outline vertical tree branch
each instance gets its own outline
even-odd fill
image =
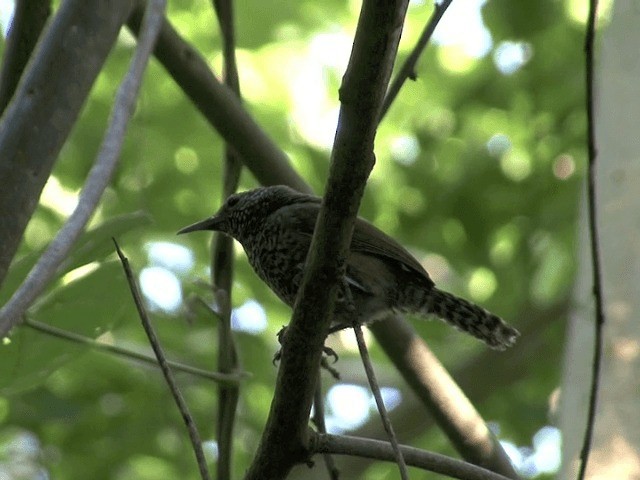
[[[238,368],[238,355],[231,328],[232,284],[233,280],[233,239],[219,232],[214,235],[212,242],[212,278],[218,301],[218,305],[222,307],[218,333],[218,370],[229,374]],[[218,449],[217,476],[218,480],[226,480],[231,478],[233,434],[239,396],[239,387],[219,385],[218,392],[219,397],[217,431]],[[223,39],[224,82],[240,100],[240,88],[235,53],[235,32],[232,0],[212,0],[215,9]],[[242,165],[234,149],[226,142],[224,156],[223,201],[237,190]]]
[[[374,164],[373,145],[380,108],[396,54],[408,1],[364,0],[362,7],[350,60],[340,90],[341,107],[326,192],[318,218],[307,261],[307,266],[284,342],[276,389],[268,421],[256,455],[247,475],[246,479],[283,478],[295,463],[305,460],[309,454],[308,418],[316,386],[322,348],[333,310],[338,283],[343,279],[344,262],[349,250],[354,223],[366,180]]]
[[[603,329],[605,321],[603,302],[602,282],[597,214],[597,197],[595,183],[597,151],[595,141],[594,90],[593,72],[595,35],[598,1],[590,0],[585,40],[585,53],[586,59],[585,66],[587,129],[589,166],[587,175],[588,197],[588,212],[593,278],[593,291],[595,303],[595,327],[592,381],[590,393],[588,414],[584,440],[580,456],[581,463],[578,475],[579,480],[584,479],[589,458],[594,428],[602,357]]]
[[[93,83],[131,9],[132,0],[67,0],[60,8],[42,36],[11,102],[0,122],[0,175],[6,188],[0,190],[0,283],[4,280],[9,265],[17,249],[27,224],[35,209],[42,190],[50,174],[57,156],[72,128]]]

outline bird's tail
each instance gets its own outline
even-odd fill
[[[501,318],[470,302],[447,292],[442,291],[433,287],[425,297],[419,312],[426,315],[432,314],[461,330],[466,332],[481,340],[494,349],[501,350],[514,344],[516,338],[520,335],[518,331],[504,322]]]

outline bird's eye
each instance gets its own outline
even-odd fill
[[[226,203],[228,207],[232,207],[236,205],[238,202],[239,201],[239,197],[234,195],[229,197],[228,198]]]

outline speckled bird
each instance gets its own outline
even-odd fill
[[[364,325],[380,319],[392,312],[408,313],[423,317],[436,317],[481,340],[494,349],[502,350],[514,343],[519,333],[500,318],[473,303],[437,288],[422,265],[400,244],[364,219],[356,218],[349,255],[346,261],[346,276],[339,294],[331,327],[331,332],[351,326],[354,319]],[[269,186],[231,195],[217,213],[211,217],[182,229],[179,234],[200,230],[221,231],[241,243],[254,270],[284,303],[292,307],[296,299],[321,202],[320,198],[298,192],[286,186]],[[350,298],[352,303],[348,306],[346,298]]]

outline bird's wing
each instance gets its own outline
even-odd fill
[[[420,263],[403,247],[392,238],[364,219],[357,218],[355,223],[351,246],[351,250],[397,261],[406,267],[425,277],[432,283],[427,273]],[[308,201],[287,206],[282,211],[282,215],[294,230],[305,236],[311,237],[320,208],[320,199],[315,197],[308,197]]]

